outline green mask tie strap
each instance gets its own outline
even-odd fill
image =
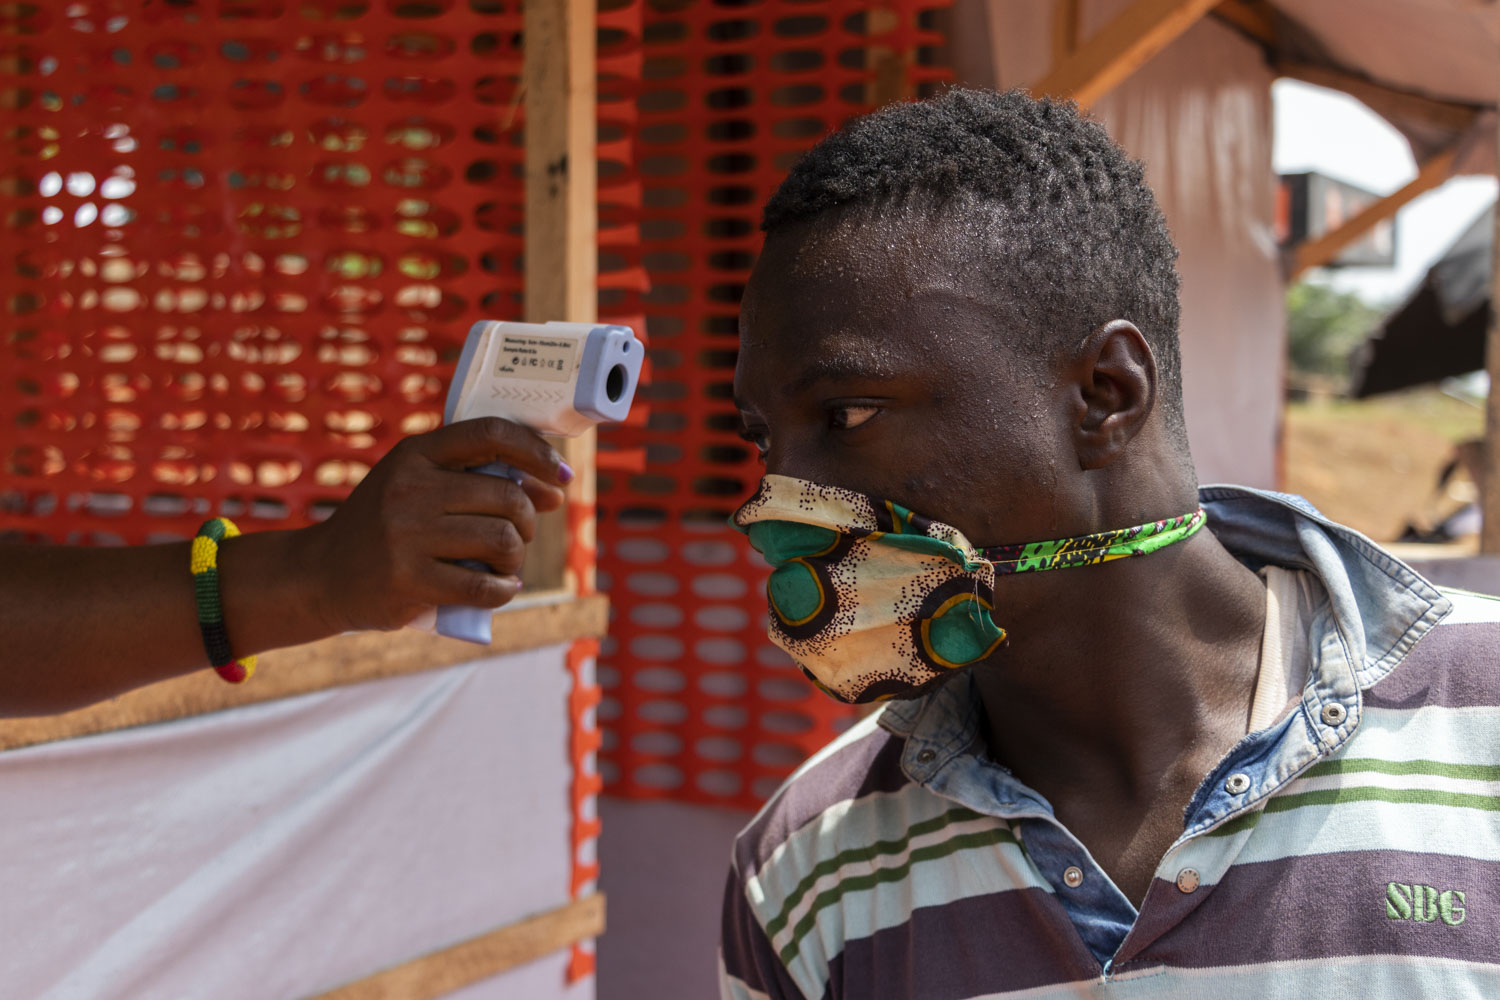
[[[1206,518],[1205,510],[1200,508],[1192,513],[1132,527],[1049,541],[997,546],[982,550],[982,556],[993,563],[996,576],[1097,564],[1120,558],[1148,554],[1188,538],[1202,528]]]

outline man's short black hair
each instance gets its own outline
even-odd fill
[[[768,233],[832,209],[879,210],[906,204],[958,209],[978,203],[1001,225],[980,228],[990,246],[975,248],[995,261],[994,278],[1003,300],[1016,304],[1011,318],[1037,348],[1077,341],[1113,319],[1133,321],[1150,344],[1158,366],[1158,399],[1170,428],[1184,438],[1181,410],[1177,252],[1140,163],[1129,158],[1098,123],[1083,116],[1073,103],[1037,100],[1019,91],[999,92],[954,88],[928,101],[893,104],[851,121],[818,143],[797,163],[764,208],[763,227]]]

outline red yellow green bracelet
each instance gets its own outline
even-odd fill
[[[224,539],[236,537],[241,532],[228,518],[220,517],[204,522],[191,544],[191,570],[194,586],[197,616],[205,648],[211,663],[220,677],[231,683],[242,683],[254,674],[257,658],[253,655],[234,659],[223,619],[217,564],[219,545]]]

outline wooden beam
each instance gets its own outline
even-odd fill
[[[1294,281],[1310,268],[1321,266],[1332,260],[1343,250],[1418,196],[1442,184],[1450,175],[1457,156],[1457,148],[1451,148],[1432,157],[1420,167],[1417,177],[1399,190],[1372,203],[1336,229],[1304,243],[1294,249],[1293,265],[1289,280]]]
[[[1226,22],[1264,45],[1274,45],[1277,40],[1276,22],[1273,10],[1261,0],[1222,0],[1211,12],[1215,17]]]
[[[1278,61],[1274,68],[1279,76],[1343,92],[1359,100],[1381,116],[1391,120],[1418,122],[1454,132],[1464,131],[1472,125],[1480,109],[1472,105],[1441,100],[1380,84],[1365,78],[1336,69],[1291,61]]]
[[[523,24],[523,75],[525,123],[525,318],[529,323],[553,320],[593,322],[597,308],[597,225],[595,0],[526,0]],[[592,568],[580,580],[565,566],[570,534],[565,510],[539,518],[535,541],[529,546],[523,580],[528,588],[564,586],[574,594],[595,589]],[[596,497],[596,436],[592,431],[560,443],[560,451],[578,476],[568,490],[568,504],[591,511]],[[592,533],[592,523],[579,528]]]
[[[1030,88],[1034,94],[1070,98],[1086,109],[1186,31],[1212,8],[1218,0],[1136,0],[1095,35],[1082,44],[1072,56],[1049,71],[1046,76]]]
[[[385,678],[443,668],[499,654],[511,653],[605,635],[608,623],[608,601],[603,595],[501,610],[493,620],[493,642],[486,648],[413,630],[343,634],[314,643],[260,654],[256,675],[244,685],[227,685],[208,669],[141,688],[111,700],[59,715],[0,719],[0,751],[178,719]]]
[[[605,925],[605,903],[603,895],[593,893],[558,908],[387,969],[315,997],[310,1000],[434,1000],[604,933]]]

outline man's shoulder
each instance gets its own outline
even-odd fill
[[[1368,707],[1410,710],[1424,708],[1462,709],[1500,706],[1500,598],[1445,588],[1438,588],[1453,606],[1446,616],[1417,640],[1398,666],[1365,692],[1365,703]]]
[[[869,813],[878,812],[882,801],[909,789],[917,789],[901,769],[901,756],[906,740],[879,727],[878,712],[860,721],[803,763],[782,785],[735,840],[734,863],[742,878],[751,876],[786,851],[797,834],[816,824],[832,830],[828,821],[836,819],[841,824],[870,819]]]
[[[1446,628],[1463,625],[1482,625],[1489,626],[1493,629],[1500,628],[1500,597],[1438,585],[1439,591],[1452,602],[1453,608],[1450,614],[1439,623],[1439,627]]]

